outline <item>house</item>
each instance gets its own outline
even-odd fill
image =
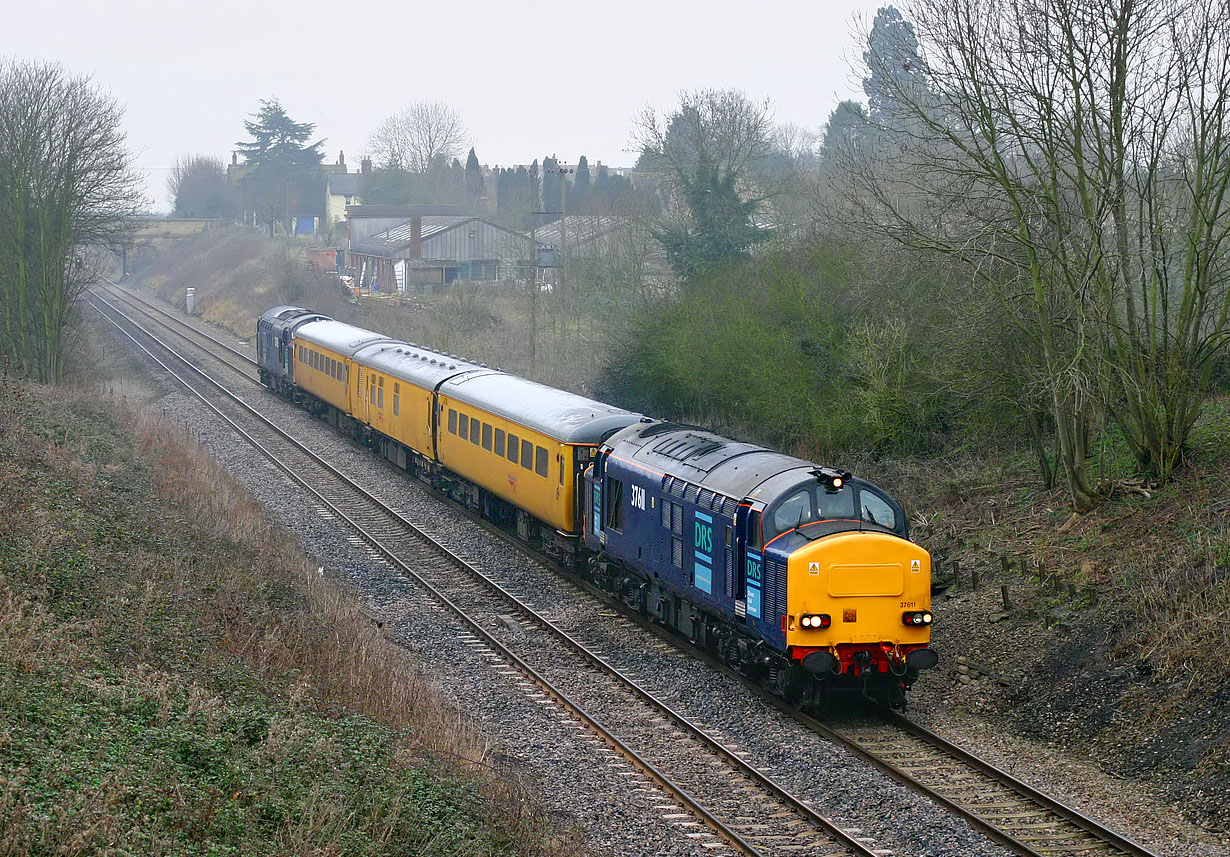
[[[340,171],[332,169],[326,172],[325,185],[325,222],[330,228],[346,219],[346,206],[359,205],[361,201],[359,196],[360,184],[364,174],[347,172],[345,168],[344,153],[339,153],[338,165],[341,167]],[[364,159],[363,166],[368,168],[371,162]]]

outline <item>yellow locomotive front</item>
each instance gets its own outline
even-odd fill
[[[931,626],[931,558],[927,551],[910,540],[903,511],[897,503],[873,485],[827,469],[817,469],[813,478],[780,491],[763,512],[766,561],[784,569],[785,606],[780,621],[787,656],[795,664],[793,681],[825,688],[854,687],[887,701],[898,702],[921,670],[935,666],[939,658],[929,647]]]
[[[931,563],[929,554],[921,547],[894,534],[868,529],[827,534],[789,554],[786,640],[791,656],[817,677],[840,676],[853,679],[875,676],[901,675],[935,665],[935,655],[928,647],[931,626],[930,595]]]

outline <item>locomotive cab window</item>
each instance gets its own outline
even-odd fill
[[[861,521],[885,527],[893,530],[897,529],[896,515],[891,505],[883,498],[871,491],[864,489],[860,491]]]
[[[623,524],[623,482],[607,476],[606,482],[605,499],[606,505],[605,528],[621,532]]]

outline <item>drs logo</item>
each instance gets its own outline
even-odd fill
[[[694,526],[694,545],[696,550],[708,554],[712,553],[713,533],[712,526],[704,523],[696,522]]]

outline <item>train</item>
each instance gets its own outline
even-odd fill
[[[842,471],[695,427],[657,419],[544,385],[495,368],[347,324],[305,308],[279,305],[263,314],[256,325],[260,382],[529,545],[551,556],[622,602],[800,707],[821,707],[839,692],[856,691],[886,705],[904,707],[907,691],[922,672],[938,665],[938,654],[931,646],[931,557],[911,536],[901,504],[874,484]]]

